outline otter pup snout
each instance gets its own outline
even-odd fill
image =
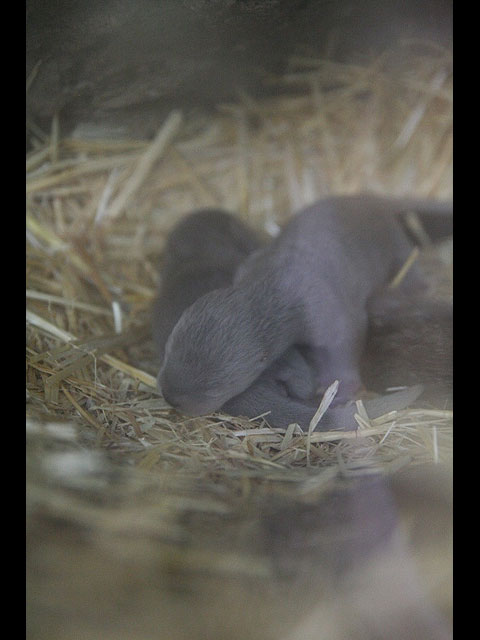
[[[190,390],[186,392],[169,383],[167,378],[163,373],[163,368],[157,379],[157,386],[163,397],[169,405],[187,415],[196,416],[212,413],[219,408],[218,399],[214,393],[207,393],[204,391],[198,393],[194,390]]]

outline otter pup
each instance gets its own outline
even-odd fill
[[[350,400],[361,386],[359,364],[364,345],[367,322],[367,303],[371,297],[380,292],[409,256],[412,246],[395,214],[409,210],[450,213],[453,205],[429,200],[400,199],[369,195],[325,198],[294,217],[271,244],[254,252],[243,264],[232,285],[205,294],[184,311],[166,342],[164,362],[159,374],[159,383],[166,400],[181,411],[196,415],[213,412],[244,391],[291,347],[299,344],[308,356],[317,383],[324,388],[336,379],[340,380],[339,402]],[[414,266],[404,280],[402,287],[414,291],[424,286],[420,273]]]
[[[167,239],[163,259],[162,282],[154,307],[152,331],[158,353],[163,360],[165,345],[170,333],[183,311],[206,292],[231,284],[236,270],[244,259],[255,249],[262,245],[260,238],[236,217],[220,209],[203,209],[189,214],[176,225]],[[318,402],[314,402],[315,389],[312,369],[297,349],[291,348],[277,360],[247,389],[224,404],[222,410],[232,415],[252,418],[268,413],[267,420],[272,426],[285,427],[294,422],[307,428],[318,407]],[[395,409],[399,410],[412,403],[421,392],[421,386],[417,385],[412,388],[366,401],[365,405],[369,415],[373,418]],[[333,410],[323,417],[319,429],[352,428],[356,425],[354,418],[355,406]]]
[[[168,237],[165,249],[160,291],[154,305],[152,328],[154,340],[160,359],[164,358],[165,344],[172,330],[183,311],[206,292],[230,285],[233,281],[234,273],[242,261],[254,250],[261,246],[261,239],[236,217],[220,209],[203,209],[189,214],[178,223]],[[269,420],[277,426],[286,426],[290,423],[298,420],[307,425],[315,413],[316,405],[298,401],[313,398],[315,392],[314,381],[311,368],[297,349],[291,348],[276,361],[245,391],[225,404],[223,410],[234,415],[257,416],[270,410]]]
[[[412,299],[390,309],[381,301],[376,301],[376,308],[370,309],[370,324],[365,350],[361,364],[362,379],[370,391],[384,392],[384,388],[423,383],[422,405],[450,409],[453,405],[453,312],[451,303],[440,300],[427,300],[423,298],[419,300]]]

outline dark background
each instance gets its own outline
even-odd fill
[[[54,113],[59,114],[64,133],[80,122],[91,121],[124,126],[133,117],[145,120],[143,135],[150,137],[171,108],[204,109],[227,100],[237,99],[239,89],[256,98],[269,91],[264,82],[267,73],[282,73],[291,54],[326,56],[339,61],[358,60],[361,56],[383,51],[401,38],[423,38],[447,47],[451,42],[452,12],[451,0],[235,0],[27,0],[26,56],[27,78],[38,63],[36,75],[27,95],[27,115],[40,125],[48,126]]]

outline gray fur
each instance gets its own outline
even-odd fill
[[[245,415],[252,418],[257,416],[264,412],[251,411],[255,407],[264,407],[264,411],[269,413],[264,417],[270,425],[283,428],[293,423],[299,424],[304,430],[308,429],[310,423],[318,407],[317,404],[301,402],[292,398],[282,397],[275,388],[269,389],[269,383],[268,379],[261,384],[254,384],[248,390],[248,402],[246,402],[246,392],[235,397],[225,403],[221,409],[232,415]],[[416,401],[423,391],[423,385],[417,384],[399,391],[363,401],[364,407],[369,418],[374,419],[392,411],[399,411],[409,406]],[[351,430],[357,427],[354,415],[357,411],[356,403],[350,403],[345,406],[337,406],[329,408],[316,427],[316,431],[335,430]]]
[[[245,258],[262,244],[260,238],[237,218],[220,209],[201,209],[184,217],[169,234],[163,254],[160,291],[154,306],[152,329],[156,347],[162,361],[166,341],[182,312],[204,294],[214,289],[226,286],[232,283],[234,274],[239,265]]]
[[[253,251],[261,245],[260,238],[237,218],[221,210],[215,209],[206,209],[192,213],[181,220],[168,237],[164,253],[164,261],[160,291],[154,306],[152,330],[158,353],[163,361],[166,341],[182,312],[196,300],[211,290],[231,285],[236,267]],[[275,362],[247,389],[228,403],[223,409],[234,415],[253,417],[269,411],[271,407],[276,407],[275,425],[280,421],[283,414],[294,415],[298,412],[311,417],[314,412],[313,408],[299,401],[313,396],[315,388],[311,369],[297,349],[291,348]]]
[[[185,310],[167,340],[164,363],[159,375],[160,386],[167,400],[182,411],[197,414],[213,412],[244,391],[293,345],[303,345],[307,350],[319,385],[326,386],[336,379],[340,380],[339,402],[350,400],[360,386],[359,362],[364,346],[367,323],[367,304],[370,298],[381,291],[409,256],[412,246],[395,214],[408,210],[451,213],[451,204],[425,200],[412,200],[365,195],[326,198],[307,208],[292,219],[281,234],[268,246],[258,250],[246,261],[233,285],[207,293]],[[414,266],[405,279],[403,286],[413,291],[423,286],[421,275]]]

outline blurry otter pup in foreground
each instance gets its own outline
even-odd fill
[[[300,347],[308,359],[317,385],[324,388],[336,379],[340,380],[339,402],[350,401],[361,386],[359,364],[363,350],[367,325],[367,302],[381,291],[410,255],[413,246],[400,224],[398,214],[406,210],[426,211],[441,214],[451,214],[451,204],[432,201],[388,198],[373,196],[347,196],[327,198],[306,209],[293,218],[278,237],[267,246],[256,250],[239,268],[234,283],[206,293],[184,311],[167,339],[163,363],[159,376],[160,387],[166,400],[181,411],[196,415],[213,412],[250,387],[257,378],[293,347]],[[417,267],[412,267],[402,283],[403,291],[418,291],[424,284]]]

